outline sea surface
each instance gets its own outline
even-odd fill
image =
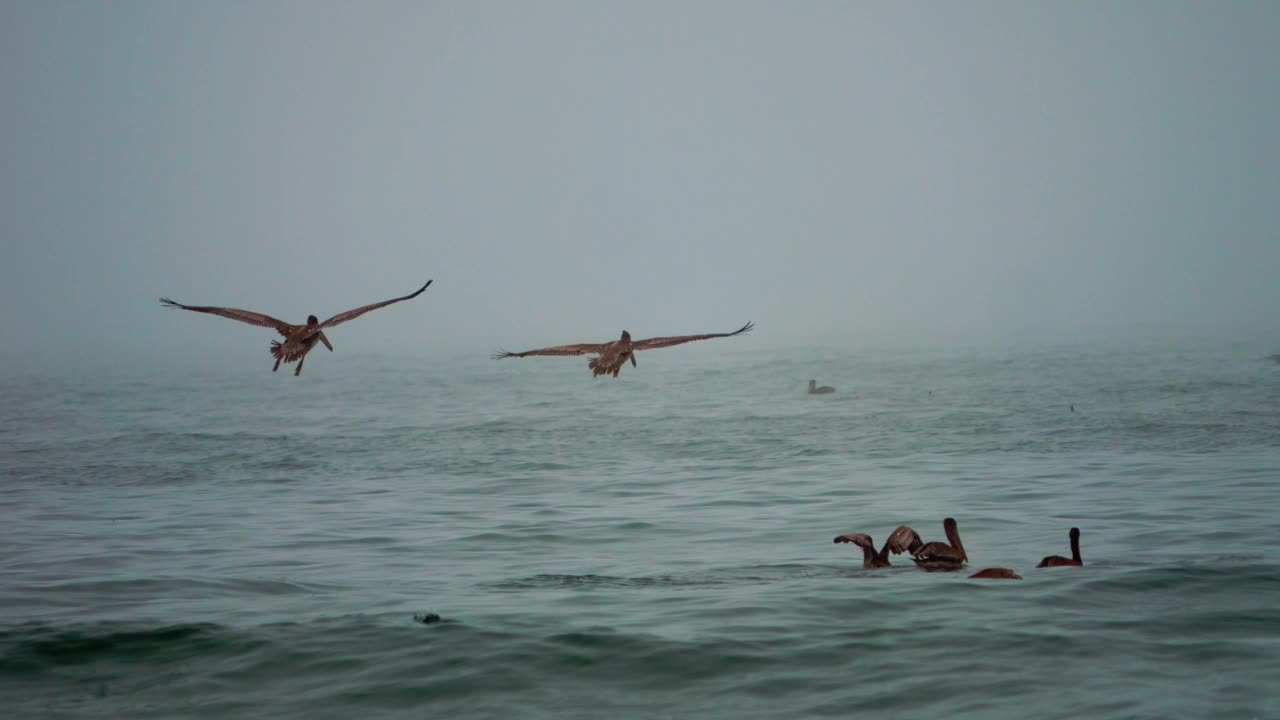
[[[645,353],[617,379],[592,379],[582,358],[412,360],[347,352],[314,354],[300,379],[229,351],[226,365],[12,373],[0,380],[0,715],[6,718],[987,718],[1280,718],[1280,366],[1263,358],[1273,346],[1180,342],[1024,347],[758,350],[749,337]],[[899,555],[890,569],[864,571],[857,547],[831,542],[838,533],[866,532],[878,542],[901,523],[936,541],[947,516],[956,518],[972,566],[1014,568],[1023,581],[972,581],[963,573],[925,573]],[[1035,569],[1040,557],[1069,553],[1067,532],[1081,529],[1084,568]],[[808,379],[838,388],[833,395],[808,396]]]

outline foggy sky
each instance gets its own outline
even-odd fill
[[[1280,339],[1280,237],[1280,6],[1274,3],[650,2],[72,2],[12,0],[0,4],[0,338],[0,358],[91,351],[101,354],[266,345],[270,332],[218,318],[161,309],[158,297],[259,310],[296,323],[435,284],[418,299],[369,315],[330,333],[338,349],[477,351],[613,339],[623,327],[640,336],[731,330],[754,319],[752,342],[849,345],[880,336],[997,336],[1028,331],[1046,337],[1135,330],[1214,332]]]

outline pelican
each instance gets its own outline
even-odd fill
[[[550,347],[516,353],[500,350],[493,355],[493,360],[511,357],[542,356],[565,356],[589,354],[597,354],[587,362],[593,377],[610,374],[616,379],[627,360],[636,367],[635,351],[663,348],[699,340],[733,336],[748,332],[755,326],[750,321],[736,331],[729,333],[658,337],[633,342],[629,331],[623,330],[619,340],[597,344],[587,343]]]
[[[833,543],[851,543],[863,548],[863,569],[873,569],[891,567],[888,556],[890,552],[900,554],[905,551],[912,551],[922,546],[919,536],[910,528],[904,525],[899,527],[890,535],[885,544],[879,552],[875,552],[873,540],[869,535],[861,533],[853,533],[837,536],[833,539]]]
[[[986,568],[970,576],[969,579],[1007,579],[1020,580],[1023,578],[1012,570],[1007,568]]]
[[[370,311],[419,296],[433,281],[429,280],[420,289],[408,295],[368,305],[338,314],[320,323],[315,315],[308,316],[306,325],[293,325],[264,314],[251,311],[232,308],[208,306],[188,306],[167,298],[161,298],[160,302],[166,307],[217,315],[249,324],[274,329],[284,337],[284,341],[272,340],[270,353],[276,359],[272,371],[277,371],[281,363],[298,363],[294,376],[300,375],[306,355],[321,341],[332,353],[333,347],[322,330],[352,320]]]
[[[1057,555],[1047,556],[1037,565],[1037,568],[1045,568],[1071,566],[1083,566],[1079,545],[1080,532],[1078,528],[1072,527],[1069,532],[1069,537],[1072,554],[1072,559]]]
[[[945,535],[950,544],[941,542],[919,543],[919,536],[909,528],[904,528],[915,536],[917,541],[907,548],[917,565],[929,570],[950,570],[959,569],[968,559],[958,533],[956,521],[951,518],[946,518],[943,523]]]
[[[822,386],[820,387],[816,385],[816,380],[809,380],[808,394],[827,394],[835,392],[835,388],[830,386]]]

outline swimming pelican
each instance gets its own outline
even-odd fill
[[[853,533],[837,536],[833,539],[833,543],[851,543],[863,548],[863,569],[871,569],[891,567],[888,556],[891,551],[896,554],[917,549],[922,546],[919,536],[910,528],[906,526],[901,526],[890,535],[882,549],[877,553],[874,548],[874,543],[869,535],[861,533]]]
[[[634,367],[636,363],[634,352],[644,350],[660,349],[693,341],[715,338],[730,337],[748,332],[755,326],[750,322],[732,333],[692,335],[651,338],[633,342],[630,333],[623,329],[620,339],[612,342],[595,344],[589,343],[549,347],[517,353],[500,350],[493,355],[493,359],[501,359],[511,357],[542,356],[560,356],[596,354],[588,363],[594,377],[611,374],[616,378],[625,362],[629,360]]]
[[[159,300],[166,307],[217,315],[249,324],[274,329],[284,337],[284,342],[272,340],[270,352],[276,360],[273,371],[277,371],[281,363],[298,363],[294,376],[300,375],[306,355],[321,341],[332,353],[333,347],[322,330],[352,320],[370,311],[419,296],[433,281],[429,280],[421,288],[409,295],[368,305],[338,314],[320,323],[315,315],[309,315],[306,325],[293,325],[261,313],[233,308],[206,306],[188,306],[164,297]]]
[[[1071,566],[1083,566],[1079,545],[1080,532],[1078,528],[1072,527],[1069,532],[1069,536],[1072,553],[1072,559],[1057,555],[1047,556],[1037,565],[1037,568],[1045,568]]]
[[[827,394],[835,392],[835,388],[830,386],[822,386],[820,387],[816,386],[816,380],[809,380],[808,394]]]
[[[1006,568],[986,568],[970,576],[969,579],[1013,579],[1020,580],[1023,578],[1015,573],[1013,570]]]
[[[949,543],[937,542],[932,542],[908,549],[917,565],[930,570],[950,570],[959,569],[968,559],[958,533],[958,528],[955,520],[951,518],[945,518],[943,524],[945,534]]]

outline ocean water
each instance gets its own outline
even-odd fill
[[[232,360],[219,369],[158,368],[9,375],[0,382],[0,705],[6,718],[495,718],[916,718],[1280,718],[1280,366],[1261,358],[1270,347],[1176,343],[1010,349],[757,350],[749,338],[646,353],[618,379],[592,379],[582,358],[423,361],[344,353],[314,355],[301,379]],[[877,541],[903,522],[933,541],[945,516],[956,518],[974,570],[998,565],[1018,570],[1024,581],[970,581],[965,573],[925,573],[898,556],[891,569],[866,571],[856,547],[831,543],[835,534],[866,531]],[[1080,527],[1085,567],[1036,570],[1041,556],[1068,553],[1067,530]],[[839,389],[833,396],[806,395],[810,377]]]

